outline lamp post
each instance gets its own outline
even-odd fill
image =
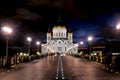
[[[82,48],[82,45],[85,43],[82,41],[80,41],[80,48]]]
[[[40,58],[40,54],[39,49],[40,42],[38,41],[36,41],[37,49],[39,51],[36,52],[37,56],[37,58]]]
[[[91,46],[93,38],[92,36],[89,36],[88,39],[90,47],[90,55],[91,53]]]
[[[9,37],[12,32],[12,28],[11,28],[7,26],[3,27],[2,28],[2,29],[6,37],[6,56],[5,54],[6,58],[6,67],[8,67],[8,43]]]
[[[28,52],[30,55],[30,44],[32,40],[32,38],[31,37],[27,37],[28,45]]]
[[[38,51],[39,49],[40,42],[38,40],[36,43],[37,47],[38,45]]]

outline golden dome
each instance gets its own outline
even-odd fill
[[[51,34],[51,32],[47,32],[47,34]]]
[[[64,29],[62,28],[66,29],[66,27],[64,26],[54,26],[53,29],[62,29],[60,28]]]
[[[68,32],[68,34],[72,34],[72,32]]]

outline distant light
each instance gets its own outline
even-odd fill
[[[40,42],[38,41],[35,43],[38,45],[40,45]]]
[[[92,35],[91,37],[90,35],[88,38],[88,41],[92,41],[93,39]]]
[[[116,29],[120,29],[120,24],[117,24]]]
[[[81,46],[84,42],[82,41],[80,42]]]
[[[40,55],[40,52],[38,51],[35,53],[38,55]]]
[[[118,74],[118,72],[115,73]]]
[[[75,47],[79,46],[77,45],[79,44],[75,44]]]
[[[6,26],[7,27],[3,27],[2,29],[3,31],[8,33],[12,33],[12,29]]]
[[[33,38],[29,37],[26,39],[30,42],[33,40],[31,39]]]

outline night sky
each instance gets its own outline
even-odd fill
[[[12,46],[21,46],[26,43],[26,36],[33,36],[31,37],[35,40],[33,41],[39,40],[43,42],[45,41],[46,37],[46,31],[47,33],[48,29],[51,29],[53,24],[57,22],[59,15],[61,15],[61,19],[65,24],[69,26],[69,28],[73,33],[74,42],[78,42],[82,40],[85,41],[87,40],[87,36],[92,35],[94,38],[94,40],[105,38],[106,39],[111,39],[118,38],[119,31],[116,31],[115,28],[117,22],[120,21],[120,6],[118,1],[116,0],[0,0],[0,25],[1,27],[6,24],[8,24],[12,26],[14,30],[14,34],[11,36],[10,43],[8,43]],[[1,38],[0,36],[1,41],[4,40],[0,44],[5,44],[5,40],[3,35],[1,32]]]

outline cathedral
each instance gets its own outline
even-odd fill
[[[57,23],[58,24],[56,24],[52,27],[52,31],[50,32],[49,30],[46,34],[46,38],[47,37],[46,43],[41,45],[41,52],[42,54],[49,53],[47,54],[52,53],[58,54],[56,53],[58,53],[62,56],[66,54],[77,54],[78,52],[78,44],[77,43],[73,43],[73,33],[71,31],[67,31],[67,26],[63,24],[61,20],[58,20]]]

